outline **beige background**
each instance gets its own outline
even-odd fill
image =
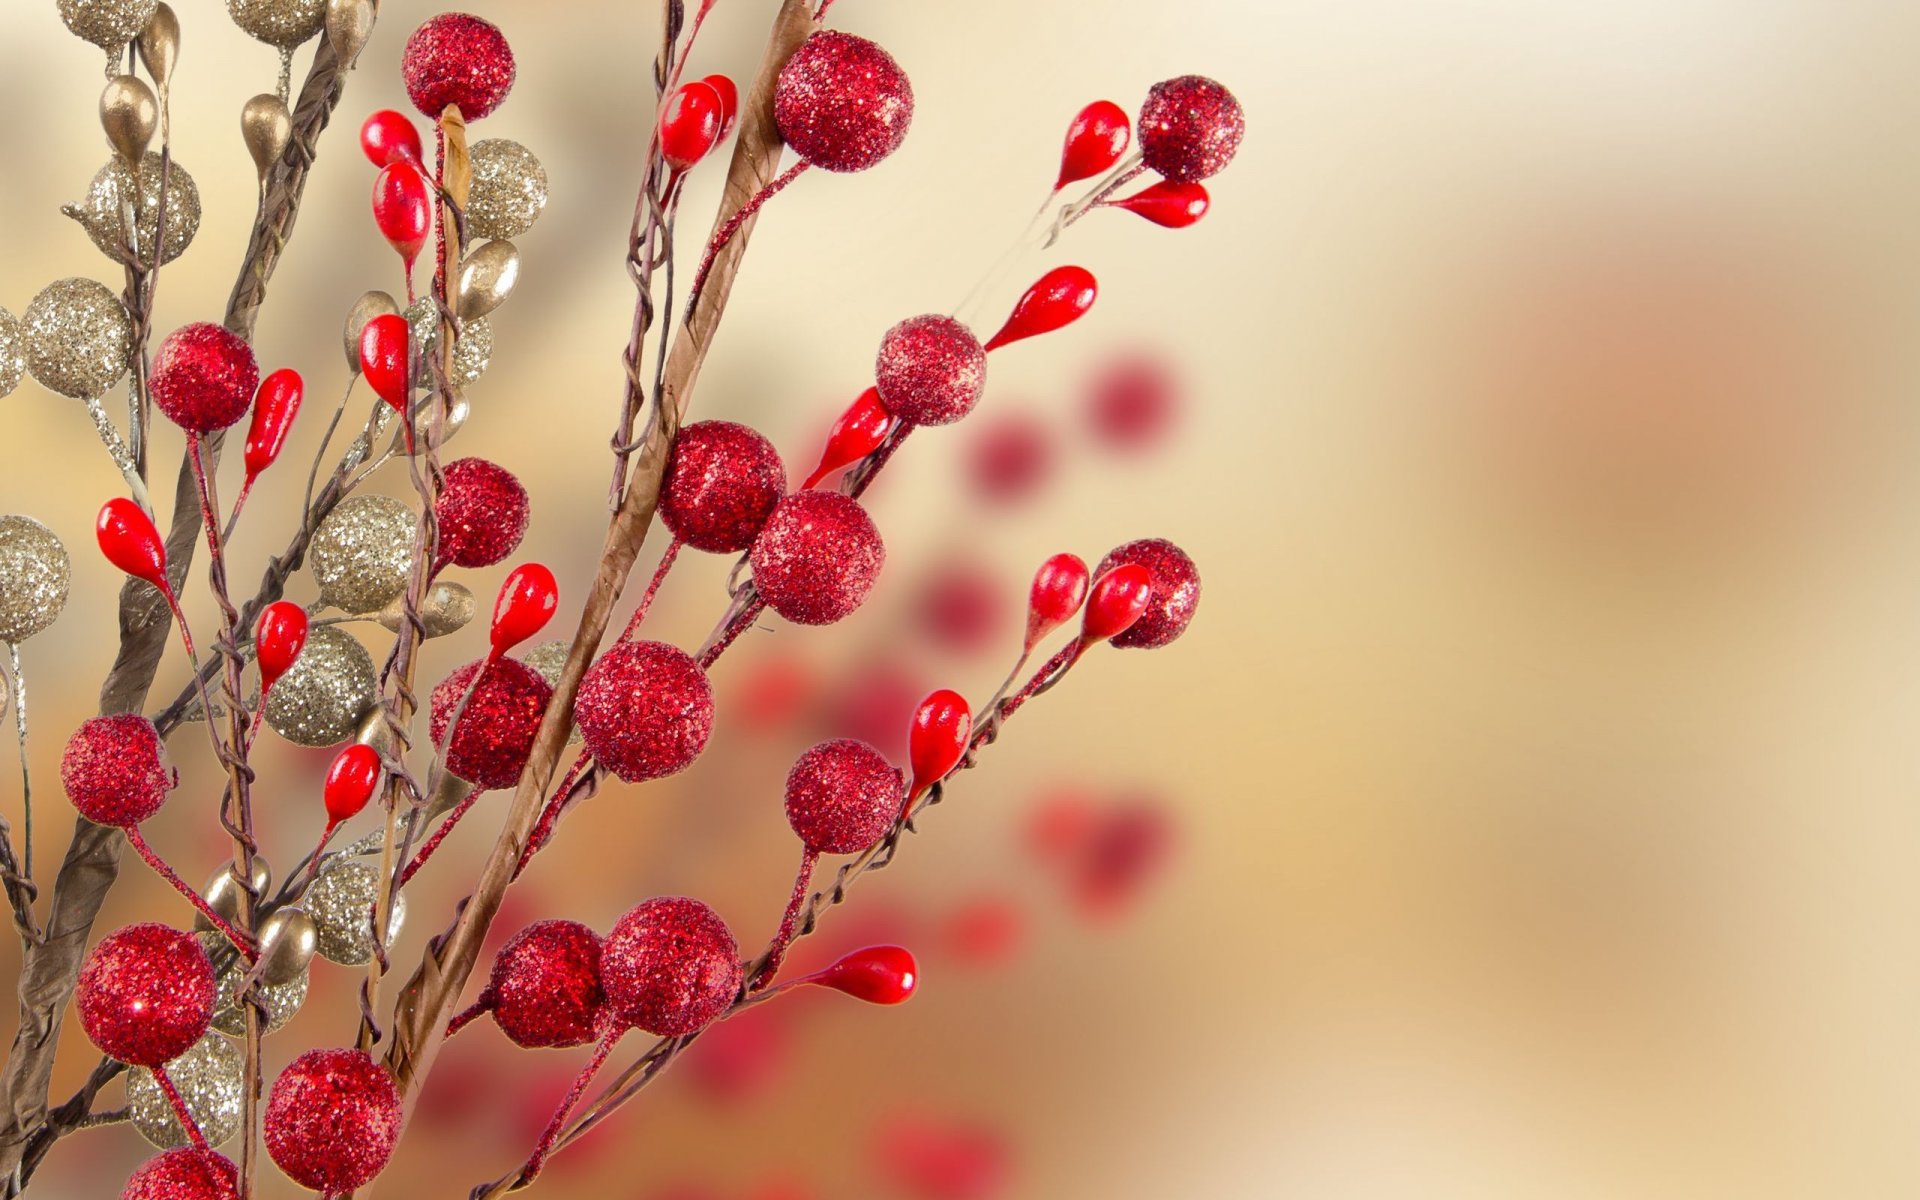
[[[1066,430],[1090,367],[1136,343],[1178,352],[1190,402],[1174,443],[1124,467],[1076,448],[1044,501],[1006,517],[971,512],[954,468],[967,428],[917,438],[872,504],[893,556],[873,610],[847,630],[757,632],[718,671],[723,698],[754,655],[783,651],[832,668],[903,632],[904,579],[966,538],[1015,582],[1043,554],[1161,533],[1187,545],[1205,570],[1206,600],[1190,635],[1162,654],[1103,654],[1022,721],[855,909],[934,914],[985,888],[1032,899],[1026,951],[999,972],[966,971],[928,953],[926,994],[898,1013],[824,1004],[808,1018],[780,1090],[719,1108],[674,1076],[554,1193],[645,1198],[673,1179],[705,1179],[729,1197],[788,1168],[832,1196],[892,1195],[866,1169],[875,1115],[907,1107],[989,1121],[1009,1134],[1016,1197],[1775,1197],[1914,1194],[1916,739],[1920,638],[1915,612],[1913,15],[1889,4],[1353,2],[841,2],[834,23],[882,41],[912,73],[919,105],[906,147],[869,176],[807,176],[768,211],[698,398],[698,413],[754,422],[800,467],[824,422],[863,385],[877,334],[900,315],[950,306],[1000,251],[1050,180],[1060,127],[1084,100],[1108,94],[1131,108],[1154,79],[1195,70],[1227,81],[1248,108],[1249,138],[1200,227],[1170,234],[1117,215],[1076,228],[1063,252],[1100,273],[1100,307],[1074,332],[996,358],[988,405],[1024,405]],[[501,457],[535,493],[534,546],[577,597],[600,536],[606,439],[631,296],[619,262],[647,121],[651,4],[473,0],[513,38],[521,73],[511,101],[477,131],[529,143],[554,182],[459,451]],[[601,796],[527,883],[518,916],[569,914],[602,926],[646,894],[697,890],[746,932],[772,925],[793,851],[776,800],[797,732],[729,738],[675,784]],[[0,302],[17,313],[47,280],[108,269],[58,212],[106,157],[93,115],[99,54],[65,34],[49,0],[0,4]],[[29,383],[0,405],[0,506],[51,522],[75,551],[75,601],[29,648],[42,802],[64,824],[56,755],[110,660],[113,577],[88,544],[90,514],[119,484],[76,407]],[[259,329],[263,359],[305,371],[314,413],[338,394],[340,315],[360,290],[397,281],[363,208],[371,171],[350,144],[361,113],[403,100],[395,70],[403,37],[433,5],[386,0]],[[158,326],[217,317],[242,246],[253,194],[236,112],[274,79],[273,53],[239,36],[214,0],[188,0],[173,144],[207,202],[200,240],[164,277]],[[1019,854],[1019,828],[1038,788],[1061,779],[1166,795],[1181,829],[1174,867],[1124,924],[1077,924]],[[453,1197],[512,1162],[512,1147],[477,1117],[421,1128],[379,1194]],[[534,1109],[576,1057],[508,1055],[482,1030],[448,1052],[500,1109]],[[291,862],[314,834],[316,757],[271,745],[262,802],[275,859]],[[203,745],[177,740],[190,779],[153,836],[195,878],[216,856]],[[62,1148],[42,1181],[50,1195],[107,1195],[141,1155],[131,1133],[100,1132]],[[750,74],[771,3],[721,0],[696,68]],[[723,562],[700,561],[670,585],[655,634],[696,641],[718,613]],[[273,1056],[350,1036],[350,973],[331,968]],[[243,580],[279,541],[298,485],[281,469],[235,548]],[[403,959],[444,920],[458,888],[443,872],[417,889]],[[977,699],[998,681],[999,659],[919,661]],[[112,914],[186,913],[137,870]],[[705,227],[718,172],[692,185],[686,229]],[[288,458],[303,465],[321,423],[310,414]],[[475,862],[485,838],[468,828],[447,853]],[[63,1087],[92,1061],[73,1038]],[[477,652],[477,628],[429,669]]]

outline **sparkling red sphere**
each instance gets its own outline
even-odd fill
[[[201,942],[189,934],[155,922],[127,926],[104,938],[88,956],[78,977],[75,1003],[84,1029],[96,1047],[119,1062],[148,1067],[160,1066],[185,1052],[207,1032],[217,993],[213,969]]]
[[[326,1194],[349,1192],[370,1182],[385,1166],[400,1132],[401,1112],[398,1094],[388,1073],[366,1052],[347,1049],[311,1050],[293,1061],[272,1085],[263,1121],[263,1137],[270,1158],[289,1178],[303,1187]]]
[[[712,691],[704,670],[688,654],[666,643],[638,641],[615,644],[588,668],[578,690],[574,714],[586,746],[601,764],[625,782],[641,782],[674,774],[690,765],[705,747],[711,732],[714,712]]]
[[[826,625],[848,616],[863,604],[885,562],[885,549],[880,534],[865,510],[852,499],[838,492],[806,491],[787,496],[776,509],[752,546],[750,560],[755,587],[776,613],[797,624]]]
[[[718,553],[737,553],[748,548],[788,489],[785,467],[773,445],[759,433],[741,424],[717,420],[694,423],[680,430],[676,437],[658,499],[658,514],[676,538],[697,549]]]
[[[986,375],[986,354],[979,340],[964,324],[949,316],[929,314],[903,320],[884,334],[876,360],[876,383],[883,404],[892,415],[917,425],[945,425],[959,420],[970,412],[983,392]]]
[[[1137,564],[1146,568],[1152,577],[1152,593],[1146,610],[1132,626],[1113,638],[1111,644],[1117,647],[1156,648],[1178,639],[1191,621],[1199,603],[1201,585],[1197,567],[1191,558],[1175,544],[1162,538],[1136,540],[1113,549],[1100,563],[1093,575],[1097,578],[1119,565]]]
[[[215,432],[232,426],[246,413],[260,378],[253,349],[242,339],[220,326],[205,322],[186,325],[164,337],[153,357],[148,386],[154,403],[174,424],[191,433]]]
[[[775,84],[774,119],[783,139],[807,163],[830,171],[849,172],[871,168],[896,150],[908,132],[913,112],[913,91],[905,72],[885,50],[867,39],[836,31],[814,33],[785,64]]]
[[[237,1196],[237,1168],[228,1158],[213,1151],[186,1146],[166,1151],[146,1161],[129,1178],[121,1194],[121,1200],[234,1200]]]
[[[445,762],[449,773],[485,788],[509,788],[516,784],[530,754],[541,721],[553,691],[538,671],[515,659],[500,656],[489,664],[480,659],[455,669],[433,689],[430,700],[430,734],[435,745],[445,747]],[[485,670],[462,711],[450,748],[447,744],[448,725],[483,665]]]
[[[422,113],[436,121],[448,105],[457,107],[468,122],[485,117],[503,103],[515,80],[514,55],[500,28],[479,17],[463,13],[443,13],[429,19],[414,31],[404,47],[401,69],[408,96]]]
[[[1189,75],[1160,82],[1150,89],[1137,121],[1140,148],[1146,165],[1167,179],[1178,182],[1198,182],[1224,169],[1235,155],[1245,131],[1244,113],[1238,101],[1224,86],[1205,76]]]
[[[618,921],[602,945],[601,978],[612,1015],[623,1024],[662,1037],[682,1036],[703,1028],[724,1012],[740,989],[742,974],[736,941],[723,920],[706,904],[690,898],[668,897],[651,899],[633,908]]]
[[[61,775],[67,794],[81,815],[97,824],[128,828],[149,819],[162,808],[169,790],[177,784],[177,775],[166,763],[163,744],[152,722],[140,714],[119,714],[92,718],[84,722],[68,741],[62,760]]]
[[[439,554],[443,561],[467,568],[483,568],[503,561],[520,545],[530,521],[528,492],[512,472],[488,460],[470,456],[446,465],[443,471],[445,486],[435,506]]]
[[[863,741],[844,738],[822,742],[803,753],[795,762],[786,780],[785,807],[790,826],[808,848],[818,853],[839,854],[858,853],[869,849],[885,835],[900,814],[904,794],[901,773],[877,750]]]
[[[486,991],[492,1016],[509,1039],[524,1048],[557,1048],[583,1044],[595,1040],[605,1004],[600,979],[601,938],[585,925],[569,920],[544,920],[529,926],[511,938],[496,956]]]

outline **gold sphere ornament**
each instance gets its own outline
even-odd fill
[[[233,923],[239,921],[240,893],[234,866],[228,865],[215,872],[208,880],[201,893],[210,908],[224,920]],[[271,884],[271,868],[264,856],[253,856],[251,876],[254,894],[263,898]],[[195,931],[210,931],[215,928],[212,922],[205,914],[196,911],[194,925]]]
[[[207,1143],[215,1147],[228,1141],[238,1132],[243,1121],[244,1051],[219,1033],[209,1033],[179,1056],[165,1064],[165,1070]],[[188,1145],[189,1139],[151,1069],[136,1067],[129,1071],[125,1087],[129,1116],[140,1135],[152,1145],[163,1150]]]
[[[243,139],[255,164],[258,178],[263,182],[274,164],[284,151],[291,137],[291,118],[286,103],[275,94],[259,94],[247,101],[242,110],[241,125]]]
[[[50,626],[62,611],[68,599],[70,579],[70,557],[58,537],[44,524],[23,515],[0,516],[0,642],[19,644]]]
[[[320,32],[326,20],[327,0],[226,0],[230,16],[243,31],[260,41],[284,50],[294,49]]]
[[[458,582],[443,580],[433,584],[418,611],[427,639],[442,637],[458,631],[471,621],[476,612],[476,600],[471,590]],[[379,613],[378,620],[382,626],[393,632],[398,632],[404,621],[404,594],[387,604]]]
[[[314,921],[301,908],[281,908],[269,915],[259,927],[260,952],[265,961],[261,977],[269,985],[284,985],[304,977],[316,951],[317,931]]]
[[[156,5],[153,15],[138,36],[137,47],[140,60],[163,96],[168,92],[174,68],[178,58],[180,39],[180,27],[174,10],[164,1]]]
[[[58,6],[62,20],[71,32],[113,54],[117,54],[147,26],[156,11],[158,0],[59,0]]]
[[[533,227],[548,199],[548,179],[541,162],[527,147],[509,139],[485,139],[473,144],[469,150],[472,178],[465,212],[470,238],[507,239],[522,236]]]
[[[486,242],[472,250],[459,266],[456,278],[456,308],[463,321],[473,321],[488,315],[508,299],[517,283],[520,265],[517,250],[511,242],[503,239]]]
[[[20,320],[7,310],[0,307],[0,398],[6,397],[17,387],[25,372],[24,339]]]
[[[313,627],[298,659],[269,691],[265,707],[267,723],[281,736],[298,745],[322,748],[352,739],[366,710],[374,703],[377,675],[370,655],[356,639],[333,625]]]
[[[319,874],[304,896],[304,904],[316,927],[318,953],[329,961],[348,966],[365,965],[373,956],[372,910],[377,898],[379,871],[367,862],[335,857]],[[398,936],[404,922],[406,905],[404,894],[396,891],[392,897],[387,942]]]
[[[376,17],[373,0],[328,0],[325,18],[325,27],[329,43],[336,56],[342,63],[352,64],[370,38]]]
[[[411,508],[400,500],[382,495],[351,496],[336,506],[315,531],[309,554],[312,572],[320,590],[321,600],[351,615],[376,614],[405,589],[411,572],[417,517]]]
[[[465,388],[478,380],[488,367],[493,349],[493,339],[490,322],[483,317],[462,322],[461,332],[455,343],[450,365],[449,385],[456,388]],[[441,329],[434,300],[430,297],[418,301],[405,311],[414,344],[419,353],[422,386],[433,378],[433,367],[425,356],[436,353]]]
[[[77,399],[102,396],[126,375],[132,336],[130,319],[118,295],[99,282],[84,278],[68,278],[50,284],[32,299],[24,316],[26,363],[32,376],[51,391]]]
[[[189,247],[200,225],[202,214],[200,195],[190,174],[176,161],[163,166],[161,154],[150,152],[143,157],[137,174],[117,157],[103,166],[93,179],[81,209],[84,227],[97,248],[117,262],[125,262],[129,243],[141,259],[151,262],[153,247],[159,242],[161,264],[171,262]],[[160,234],[163,176],[165,237]],[[128,224],[129,208],[133,219],[132,228]]]
[[[349,309],[343,328],[343,347],[351,376],[357,376],[361,370],[359,343],[362,332],[367,324],[377,316],[401,313],[400,307],[390,294],[379,290],[371,290],[362,294]]]
[[[197,935],[216,966],[216,997],[211,1025],[214,1030],[236,1037],[244,1036],[246,1031],[245,1009],[236,1004],[236,989],[249,973],[246,966],[219,932],[204,932]],[[296,979],[283,985],[257,984],[253,993],[264,1005],[265,1015],[261,1027],[263,1033],[276,1032],[301,1009],[308,994],[311,975],[304,973]]]

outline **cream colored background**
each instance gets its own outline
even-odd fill
[[[917,1097],[1015,1129],[1019,1197],[1882,1197],[1916,1191],[1915,763],[1920,624],[1915,623],[1913,13],[1892,4],[1369,0],[1345,4],[842,0],[834,24],[881,40],[912,73],[919,105],[906,147],[869,176],[807,176],[762,221],[697,410],[755,423],[795,461],[862,382],[877,334],[902,314],[950,306],[1001,248],[1046,186],[1064,119],[1095,95],[1133,104],[1155,78],[1196,70],[1225,80],[1247,105],[1249,136],[1200,227],[1173,235],[1118,217],[1077,228],[1064,251],[1103,280],[1097,312],[1075,332],[996,358],[990,400],[1064,414],[1088,365],[1135,340],[1179,348],[1191,388],[1189,418],[1171,451],[1124,472],[1078,454],[1045,505],[1014,520],[968,520],[952,472],[960,433],[921,435],[873,501],[896,575],[965,528],[1012,573],[1062,545],[1091,555],[1134,535],[1174,536],[1202,563],[1207,596],[1190,635],[1158,655],[1107,654],[1023,719],[870,898],[934,906],[1021,870],[1008,847],[1037,782],[1147,783],[1179,801],[1178,864],[1135,922],[1093,933],[1048,916],[1008,974],[938,976],[900,1013],[834,1009],[807,1032],[795,1085],[767,1104],[716,1113],[670,1083],[620,1126],[630,1140],[554,1190],[622,1198],[692,1172],[734,1189],[792,1162],[834,1195],[880,1195],[860,1169],[870,1117]],[[532,145],[554,182],[459,451],[502,457],[535,492],[534,545],[577,594],[600,539],[605,440],[631,298],[619,261],[646,126],[652,4],[472,0],[513,38],[521,71],[511,102],[476,130]],[[531,878],[528,910],[605,923],[645,894],[697,889],[743,930],[772,924],[792,850],[773,801],[792,746],[732,746],[671,787],[603,797],[566,827],[565,854]],[[107,268],[57,209],[106,156],[93,116],[99,55],[63,32],[49,0],[0,4],[0,303],[17,312],[48,279]],[[89,516],[118,483],[76,408],[29,383],[0,405],[0,506],[54,523],[75,551],[75,602],[29,650],[43,803],[61,814],[56,753],[111,658],[113,577],[88,544]],[[390,0],[323,157],[259,332],[264,360],[300,367],[318,412],[342,383],[337,326],[351,298],[395,274],[363,211],[371,173],[351,145],[360,114],[403,99],[394,70],[404,35],[435,6]],[[159,327],[218,316],[252,209],[237,108],[273,81],[273,53],[238,36],[213,0],[189,0],[173,144],[207,201],[199,242],[163,279]],[[403,1152],[381,1195],[455,1196],[510,1162],[509,1148],[440,1132]],[[44,1181],[52,1195],[106,1195],[139,1157],[129,1134],[64,1147]],[[750,74],[771,3],[721,0],[696,67]],[[312,837],[314,759],[272,750],[289,784],[264,796],[281,862]],[[659,629],[696,640],[717,614],[721,563],[703,562],[670,588]],[[331,984],[274,1052],[350,1036],[350,981]],[[155,836],[196,877],[216,850],[186,791]],[[277,546],[296,472],[281,470],[235,553],[247,565]],[[864,635],[780,630],[750,638],[831,659]],[[458,894],[445,881],[418,890],[405,959]],[[508,1094],[536,1068],[490,1044],[450,1051],[496,1065]],[[120,893],[118,918],[169,904],[143,877]],[[704,227],[717,172],[692,186],[686,227]],[[950,681],[984,696],[999,670],[983,662]],[[320,422],[308,417],[288,460],[302,463]],[[62,1081],[92,1061],[76,1037]]]

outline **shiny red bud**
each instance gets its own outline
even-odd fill
[[[1101,174],[1114,166],[1125,152],[1131,137],[1131,125],[1127,112],[1112,101],[1101,100],[1091,103],[1074,118],[1066,134],[1056,192],[1072,183]]]
[[[722,140],[731,132],[737,120],[739,107],[737,85],[725,74],[714,74],[705,77],[700,81],[714,90],[722,105],[722,116],[719,136]]]
[[[1210,200],[1206,187],[1197,182],[1161,181],[1127,198],[1105,202],[1104,206],[1118,208],[1134,213],[1155,224],[1168,228],[1185,228],[1198,222],[1208,211]]]
[[[135,502],[123,497],[114,497],[103,506],[97,517],[96,534],[99,547],[106,558],[118,569],[170,593],[170,588],[166,580],[166,553],[164,544],[151,519]]]
[[[1147,568],[1139,564],[1127,564],[1108,571],[1095,581],[1087,602],[1081,637],[1082,641],[1089,644],[1110,639],[1132,627],[1144,613],[1152,598],[1152,577]]]
[[[912,996],[918,985],[917,963],[912,953],[900,946],[885,945],[865,948],[847,955],[824,970],[806,978],[803,982],[834,989],[869,1003],[884,1005],[901,1004]]]
[[[670,96],[662,109],[659,130],[662,157],[675,172],[684,172],[710,152],[721,136],[724,122],[724,101],[713,87],[703,81],[695,81],[683,85]]]
[[[323,788],[323,799],[330,826],[346,821],[364,809],[376,790],[381,774],[381,765],[378,752],[368,745],[356,742],[345,747],[335,756],[327,772]]]
[[[892,426],[894,417],[883,407],[877,387],[866,389],[838,419],[830,431],[819,463],[800,490],[811,489],[832,472],[859,461],[877,449]]]
[[[360,333],[359,352],[362,374],[380,397],[397,411],[404,411],[409,392],[410,329],[405,318],[397,314],[383,314],[368,321]]]
[[[303,398],[303,379],[297,372],[290,369],[279,369],[270,374],[260,383],[254,402],[251,421],[244,447],[245,474],[249,481],[258,476],[277,459],[286,442]]]
[[[1072,553],[1060,553],[1051,557],[1042,564],[1034,577],[1031,588],[1025,647],[1029,651],[1045,636],[1072,618],[1086,599],[1090,584],[1090,571],[1082,559]]]
[[[424,173],[412,161],[394,161],[382,169],[375,182],[372,195],[372,208],[375,221],[380,231],[410,270],[424,247],[431,231],[432,215],[432,189]]]
[[[404,114],[393,109],[375,111],[364,122],[360,132],[361,149],[374,166],[384,168],[398,161],[407,161],[418,165],[424,162],[422,140],[412,121]]]
[[[504,582],[496,600],[491,633],[492,654],[497,657],[536,634],[549,622],[557,608],[558,590],[554,575],[546,566],[536,563],[527,563],[515,568]]]
[[[910,731],[909,759],[913,770],[913,779],[909,795],[914,798],[953,771],[965,754],[972,731],[971,709],[964,697],[952,690],[940,689],[928,695],[915,712]]]
[[[305,645],[309,627],[308,614],[299,605],[284,601],[279,601],[267,606],[260,614],[255,629],[256,656],[260,667],[263,695],[286,670],[293,666]]]
[[[1005,324],[984,347],[988,352],[1011,343],[1059,329],[1077,320],[1091,308],[1097,296],[1097,282],[1091,272],[1081,267],[1069,265],[1051,270],[1031,287],[1016,304]]]

